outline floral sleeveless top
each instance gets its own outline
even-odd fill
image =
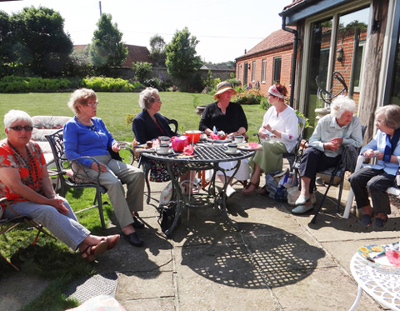
[[[29,142],[27,146],[28,156],[28,160],[24,159],[13,147],[8,144],[7,139],[0,141],[0,168],[15,168],[19,173],[22,183],[37,192],[42,194],[42,183],[43,167],[46,163],[43,153],[39,145],[32,141]],[[8,189],[0,180],[0,197],[5,197],[9,200],[15,203],[15,202],[26,201],[26,199]]]

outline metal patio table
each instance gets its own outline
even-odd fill
[[[237,164],[229,170],[234,170],[233,177],[239,169],[241,160],[253,156],[256,151],[250,150],[240,150],[235,154],[227,154],[227,147],[219,143],[213,144],[198,144],[194,146],[194,157],[180,157],[175,153],[164,155],[157,153],[151,153],[143,152],[143,156],[150,159],[165,163],[173,185],[173,192],[171,201],[176,202],[176,209],[175,218],[170,228],[165,231],[166,236],[170,235],[177,225],[182,212],[185,207],[203,207],[205,206],[218,208],[229,224],[237,230],[240,230],[239,225],[228,217],[226,205],[226,188],[233,178],[226,175],[226,170],[220,167],[219,163],[237,161]],[[204,189],[204,192],[194,193],[190,195],[183,195],[179,182],[179,176],[175,176],[172,167],[173,164],[177,165],[181,174],[188,171],[194,171],[213,170],[213,174],[207,189]],[[216,174],[218,170],[223,173],[225,182],[221,187],[216,187]]]

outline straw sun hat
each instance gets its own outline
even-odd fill
[[[214,100],[218,100],[219,98],[219,96],[218,95],[228,90],[232,90],[232,95],[236,95],[238,92],[232,87],[231,83],[227,81],[223,81],[218,84],[216,88],[216,92],[214,95]]]

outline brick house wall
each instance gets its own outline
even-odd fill
[[[286,86],[290,95],[291,72],[293,49],[293,35],[290,33],[283,30],[278,30],[272,34],[242,56],[238,57],[236,60],[236,76],[240,81],[242,87],[251,82],[253,89],[258,83],[261,92],[266,94],[269,88],[274,82],[274,59],[281,58],[280,83]],[[263,60],[266,60],[266,65],[265,80],[262,79],[263,64]],[[244,67],[246,63],[250,67],[247,71],[247,76]],[[255,62],[255,66],[253,66],[253,62]],[[247,77],[247,83],[245,82]]]

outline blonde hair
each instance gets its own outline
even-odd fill
[[[83,88],[75,90],[71,95],[68,103],[68,107],[76,114],[80,113],[79,112],[79,109],[77,107],[78,104],[83,105],[87,105],[87,101],[90,99],[94,99],[97,100],[97,96],[95,92],[91,89]]]

